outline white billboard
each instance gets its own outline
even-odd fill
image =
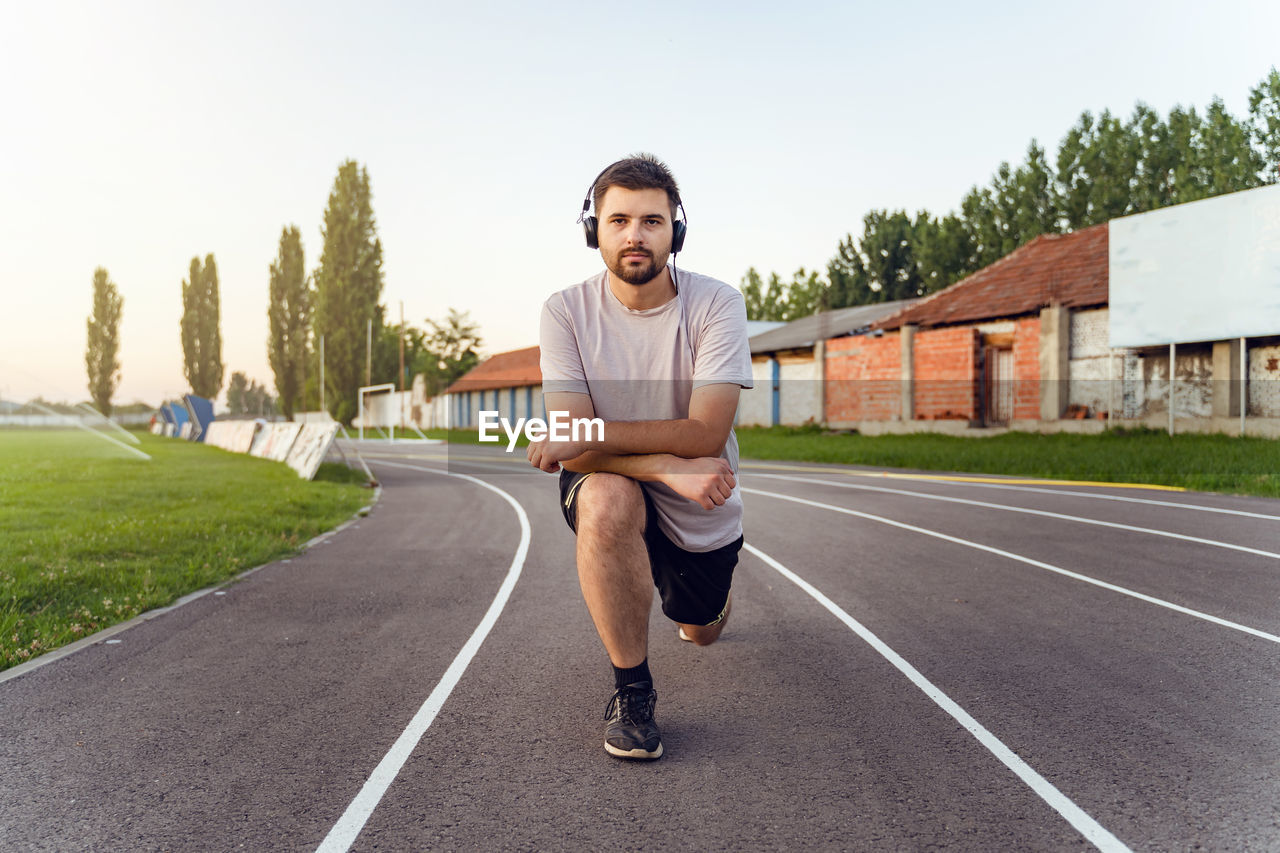
[[[1280,185],[1272,185],[1113,220],[1109,223],[1109,337],[1111,347],[1132,347],[1229,339],[1280,334]]]

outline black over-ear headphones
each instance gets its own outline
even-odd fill
[[[595,186],[599,179],[616,163],[612,164],[596,176],[586,194],[578,221],[583,225],[585,238],[587,247],[591,249],[599,249],[598,230],[598,217],[586,215],[591,206]],[[682,200],[677,197],[677,205],[684,219],[673,221],[673,232],[671,250],[672,255],[678,254],[683,249],[683,245],[687,231],[687,214],[683,207]]]

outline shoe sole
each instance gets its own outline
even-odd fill
[[[640,748],[629,750],[624,750],[605,742],[605,748],[608,753],[616,757],[627,759],[633,759],[652,760],[661,757],[663,753],[663,746],[660,742],[655,751],[651,751]]]

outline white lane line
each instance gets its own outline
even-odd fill
[[[1280,644],[1280,636],[1272,634],[1116,585],[1000,549],[872,514],[783,494],[739,486],[741,492],[761,495],[854,516],[885,524],[997,555],[1118,593],[1225,627]]]
[[[1091,843],[1103,851],[1128,851],[1128,847],[1103,827],[1046,779],[1041,776],[1015,753],[873,633],[814,587],[771,557],[750,544],[744,544],[744,549],[755,555],[799,587],[835,616],[906,676],[923,692],[976,738],[979,742],[1012,771],[1037,795],[1062,816]]]
[[[499,617],[520,575],[527,553],[531,537],[531,527],[526,513],[518,501],[504,490],[473,477],[426,467],[379,461],[377,464],[423,471],[463,479],[495,492],[514,508],[521,527],[521,538],[512,562],[496,596],[481,621],[457,655],[440,681],[374,770],[362,788],[316,850],[326,853],[338,853],[349,849],[390,785],[437,715]]]
[[[923,499],[954,503],[1026,514],[1146,534],[1227,549],[1280,560],[1280,553],[1267,551],[1230,543],[1155,529],[1028,508],[933,494],[911,490],[897,489],[821,479],[752,472],[750,476],[780,479],[788,481],[826,485],[842,488],[902,495]]]
[[[1071,490],[988,483],[965,483],[943,480],[930,481],[944,485],[958,487],[971,487],[1033,492],[1054,495],[1064,495],[1104,500],[1134,503],[1238,516],[1273,521],[1280,521],[1280,516],[1218,507],[1152,499],[1145,499],[1116,495],[1094,493]]]

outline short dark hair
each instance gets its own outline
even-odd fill
[[[596,180],[594,191],[594,206],[599,216],[603,198],[609,187],[618,186],[631,190],[650,189],[661,189],[667,193],[673,221],[676,217],[676,211],[681,202],[677,183],[668,166],[655,156],[647,153],[639,153],[616,162],[607,167]]]

